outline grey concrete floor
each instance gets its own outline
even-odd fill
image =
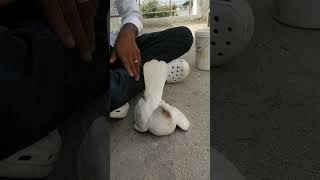
[[[120,120],[113,120],[111,124],[110,140],[111,176],[112,180],[185,180],[208,180],[210,172],[210,105],[209,97],[210,87],[210,71],[201,71],[195,68],[195,50],[194,45],[189,52],[183,56],[190,64],[191,68],[191,72],[187,80],[181,83],[175,84],[166,84],[164,92],[164,100],[180,109],[187,117],[191,124],[190,131],[184,132],[179,129],[169,136],[161,137],[157,137],[147,133],[142,133],[136,132],[133,128],[133,114],[132,110],[137,101],[140,96],[130,101],[131,108],[127,118]],[[197,29],[205,27],[205,24],[188,24],[187,26],[193,31]],[[161,27],[159,28],[146,28],[146,32],[158,31],[169,27]]]
[[[220,151],[238,167],[247,180],[311,180],[320,179],[320,120],[320,48],[319,44],[320,36],[320,31],[297,29],[279,24],[272,19],[273,6],[271,0],[250,0],[256,19],[256,28],[254,37],[247,50],[237,57],[230,63],[215,69],[213,82],[214,92],[211,97],[213,101],[213,114],[210,120],[214,122],[213,135],[213,142],[212,146]]]

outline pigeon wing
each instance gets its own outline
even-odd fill
[[[175,107],[168,104],[163,101],[160,102],[162,103],[160,103],[163,108],[170,113],[172,119],[181,129],[185,131],[189,129],[190,125],[190,123],[186,117],[180,110]]]

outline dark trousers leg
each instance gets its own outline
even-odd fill
[[[97,53],[97,58],[91,63],[84,63],[78,58],[75,50],[63,48],[60,42],[46,24],[38,22],[26,22],[9,31],[3,30],[0,31],[0,117],[1,124],[0,129],[0,159],[20,150],[33,143],[43,137],[49,132],[56,128],[61,121],[66,119],[75,108],[90,101],[99,94],[105,93],[107,80],[105,56]]]
[[[89,128],[86,135],[83,139],[79,149],[77,159],[78,157],[77,164],[77,174],[79,180],[103,180],[108,179],[109,175],[108,171],[109,167],[109,158],[107,149],[109,148],[109,141],[108,126],[105,118],[100,117],[93,122]]]
[[[190,48],[192,46],[193,40],[192,34],[188,28],[184,27],[176,27],[164,31],[145,34],[137,38],[137,43],[141,52],[142,64],[153,59],[169,62],[181,56],[187,52]],[[119,107],[143,90],[144,86],[143,78],[138,82],[131,78],[122,66],[117,66],[110,71],[110,109],[111,111]]]
[[[68,120],[60,130],[62,137],[63,145],[59,155],[59,159],[54,170],[51,173],[45,180],[104,180],[108,179],[109,175],[109,125],[107,119],[103,117],[97,117],[96,110],[100,111],[105,108],[104,103],[104,99],[100,99],[89,106],[79,111],[82,111]]]

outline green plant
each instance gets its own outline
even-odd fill
[[[192,6],[193,8],[193,2],[192,0],[190,4],[190,1],[188,0],[183,3],[183,7],[186,8],[191,4],[191,8]]]
[[[140,8],[141,13],[142,13],[144,18],[152,18],[156,15],[150,12],[155,12],[157,11],[157,7],[159,6],[158,2],[155,0],[148,0],[147,2],[142,4]]]
[[[148,18],[163,17],[167,17],[171,15],[171,16],[175,16],[177,15],[176,11],[177,7],[174,3],[171,7],[171,10],[169,5],[160,5],[157,0],[149,0],[147,1],[141,5],[140,9],[142,14],[144,18]]]

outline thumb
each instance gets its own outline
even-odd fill
[[[112,64],[116,61],[117,57],[116,52],[114,49],[111,54],[110,60],[110,64]]]

